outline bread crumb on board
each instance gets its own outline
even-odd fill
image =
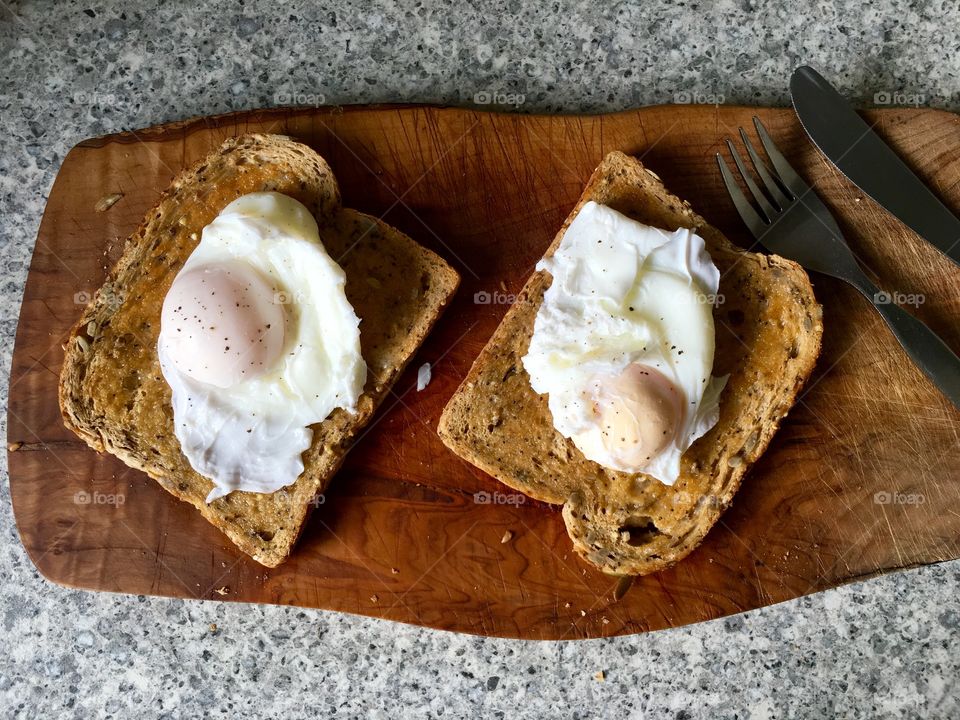
[[[101,213],[107,211],[121,199],[124,197],[123,193],[114,193],[103,196],[95,205],[95,211]]]
[[[503,544],[507,543],[511,540],[513,536],[513,532],[510,530],[506,530],[503,535],[500,542]]]
[[[430,362],[425,362],[419,367],[418,372],[416,389],[419,392],[425,389],[431,381],[432,377],[432,371]]]

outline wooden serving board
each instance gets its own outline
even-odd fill
[[[787,156],[830,205],[855,252],[890,291],[925,300],[914,311],[960,350],[960,271],[866,198],[819,157],[789,109],[674,106],[590,117],[521,116],[425,107],[383,107],[279,109],[200,119],[85,141],[68,153],[49,197],[27,282],[12,365],[8,435],[11,493],[23,544],[43,576],[67,586],[129,593],[296,605],[337,610],[468,633],[537,639],[605,637],[681,625],[757,608],[875,574],[960,557],[960,415],[913,366],[866,302],[841,283],[813,276],[825,318],[824,350],[807,389],[728,511],[697,551],[673,569],[625,585],[586,566],[573,553],[558,509],[539,503],[477,502],[506,488],[447,451],[434,432],[442,408],[506,310],[505,297],[520,289],[603,154],[616,148],[640,157],[673,190],[739,243],[749,240],[724,191],[714,158],[725,139],[758,114]],[[252,131],[286,133],[306,142],[331,162],[347,205],[380,216],[448,259],[464,277],[459,294],[346,462],[287,564],[269,571],[241,554],[191,507],[172,498],[146,476],[88,448],[63,427],[56,400],[62,343],[89,293],[97,288],[129,235],[175,173],[232,135]],[[925,109],[868,112],[880,131],[953,208],[960,208],[960,125],[955,115]],[[415,390],[417,366],[433,362],[433,381],[423,393]],[[123,195],[109,210],[97,210],[100,199]]]

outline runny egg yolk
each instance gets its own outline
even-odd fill
[[[596,415],[596,427],[573,438],[578,447],[600,447],[626,465],[641,467],[665,449],[674,439],[682,420],[683,406],[680,392],[670,380],[656,369],[633,362],[618,375],[599,376],[593,380],[594,399],[593,410]]]
[[[199,266],[178,275],[166,296],[162,309],[161,322],[165,333],[170,360],[180,371],[198,381],[224,389],[261,374],[277,364],[283,349],[285,316],[283,307],[274,288],[255,268],[238,262],[229,264]]]

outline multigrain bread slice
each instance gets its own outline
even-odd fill
[[[534,272],[443,412],[438,426],[441,439],[457,454],[509,486],[539,500],[563,506],[563,517],[577,553],[609,574],[640,575],[662,570],[686,556],[697,546],[730,503],[746,471],[764,451],[811,372],[819,353],[822,331],[821,312],[805,270],[784,258],[742,251],[664,187],[658,177],[634,159],[616,151],[604,158],[546,254],[553,254],[573,217],[588,199],[608,206],[646,224],[670,230],[682,227],[697,229],[721,273],[720,296],[715,312],[716,344],[714,375],[731,375],[720,399],[720,422],[684,453],[678,482],[671,488],[644,474],[631,475],[606,469],[584,457],[576,447],[555,430],[545,397],[535,394],[520,359],[527,352],[535,317],[551,277],[544,271]]]
[[[442,312],[459,283],[459,276],[440,257],[375,218],[341,207],[339,191],[331,169],[313,150],[284,136],[250,134],[228,140],[206,158],[178,175],[136,232],[128,239],[122,256],[79,320],[67,345],[59,389],[60,404],[65,424],[99,452],[105,450],[157,480],[166,491],[193,505],[243,551],[265,566],[276,566],[289,555],[318,493],[322,493],[358,435]],[[339,409],[313,428],[313,443],[303,456],[305,470],[295,483],[272,494],[237,492],[206,504],[212,482],[194,471],[182,454],[174,433],[170,391],[160,372],[156,350],[162,301],[173,279],[197,243],[200,232],[228,203],[246,192],[277,191],[302,201],[317,217],[324,246],[346,273],[346,294],[361,321],[361,351],[370,371],[355,416]]]

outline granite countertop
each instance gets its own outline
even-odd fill
[[[0,253],[0,345],[5,373],[9,368],[22,290],[47,192],[68,149],[82,138],[192,116],[280,104],[291,95],[312,95],[327,103],[421,102],[471,106],[478,92],[523,94],[522,111],[606,111],[689,98],[748,104],[787,104],[787,79],[793,67],[806,62],[825,70],[848,95],[865,104],[892,98],[956,110],[960,53],[952,29],[960,23],[955,3],[887,0],[868,5],[851,1],[805,4],[728,0],[674,4],[475,2],[435,10],[433,3],[398,0],[366,8],[341,0],[326,3],[124,3],[39,1],[0,3],[0,96],[5,128],[0,164],[4,232]],[[37,574],[18,540],[5,479],[0,488],[0,599],[0,713],[5,717],[302,717],[613,717],[734,718],[865,716],[956,717],[959,712],[960,562],[898,573],[727,619],[639,636],[576,643],[524,642],[475,638],[320,611],[158,599],[72,591],[50,584]]]

